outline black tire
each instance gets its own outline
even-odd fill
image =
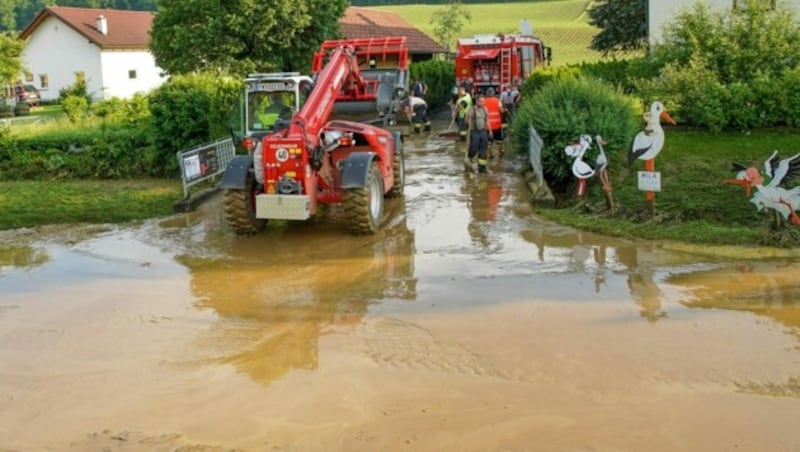
[[[244,189],[226,189],[224,193],[224,207],[227,224],[235,233],[240,235],[253,234],[263,230],[267,223],[267,219],[257,219],[255,216],[255,178],[253,172],[249,170]]]
[[[395,152],[393,158],[393,187],[386,193],[386,197],[393,198],[401,197],[403,194],[405,182],[405,173],[404,156],[402,152]]]
[[[383,183],[380,171],[376,162],[372,162],[369,168],[365,187],[346,189],[343,196],[344,219],[348,229],[355,234],[374,234],[379,228],[382,220],[383,210]]]

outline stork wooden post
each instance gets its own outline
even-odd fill
[[[607,170],[608,166],[608,162],[606,154],[604,150],[604,145],[607,143],[599,133],[595,138],[600,152],[596,159],[596,164],[595,169],[602,184],[602,188],[604,192],[606,200],[606,205],[609,210],[614,211],[615,207],[613,198],[611,182]]]
[[[660,191],[660,173],[656,173],[654,160],[663,148],[664,142],[664,132],[659,121],[663,119],[674,125],[677,124],[665,110],[662,102],[656,101],[651,104],[650,110],[643,115],[647,124],[644,130],[640,132],[635,136],[632,147],[628,155],[629,164],[638,159],[645,161],[645,170],[638,173],[639,190],[646,191],[646,198],[649,203],[651,216],[655,216],[655,191]]]

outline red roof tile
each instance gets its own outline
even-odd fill
[[[354,39],[358,38],[406,36],[409,53],[445,53],[444,47],[427,35],[411,25],[395,13],[388,11],[352,6],[347,8],[344,15],[340,20],[341,33],[346,38]]]
[[[44,8],[20,34],[21,40],[29,37],[38,26],[48,17],[56,17],[95,44],[104,49],[113,48],[147,49],[150,41],[149,33],[154,15],[147,11],[135,11],[52,6]],[[97,28],[97,18],[102,15],[106,19],[107,27],[107,34],[101,33]]]
[[[47,17],[56,17],[92,42],[102,48],[123,48],[146,49],[149,45],[149,34],[154,16],[152,12],[51,6],[44,8],[21,33],[19,38],[26,39]],[[345,38],[360,38],[406,36],[409,53],[442,53],[446,50],[437,42],[419,30],[415,28],[393,12],[359,7],[348,7],[340,21],[341,32]],[[96,20],[99,15],[106,17],[108,33],[106,36],[97,30]]]

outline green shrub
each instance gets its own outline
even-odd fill
[[[90,178],[101,179],[140,177],[148,174],[148,162],[149,150],[148,137],[140,130],[127,127],[113,127],[91,126],[80,130],[64,131],[39,136],[5,137],[0,148],[0,180],[29,180],[84,179]]]
[[[13,106],[2,103],[2,99],[0,99],[0,118],[9,117],[13,117],[14,115],[14,108]]]
[[[218,79],[211,101],[208,118],[209,140],[213,141],[231,136],[230,135],[229,123],[230,121],[231,110],[240,93],[243,88],[243,80],[227,77]]]
[[[784,103],[782,114],[787,126],[792,127],[796,127],[800,126],[800,68],[795,68],[785,73],[781,83],[783,90],[782,98]]]
[[[91,113],[96,117],[102,119],[104,123],[109,124],[143,128],[149,124],[150,113],[148,107],[148,97],[142,94],[137,93],[132,98],[128,99],[113,98],[94,103],[91,107]]]
[[[523,83],[520,89],[521,98],[530,98],[548,84],[556,80],[575,79],[581,76],[581,69],[573,64],[566,66],[561,66],[551,67],[533,72]]]
[[[211,141],[209,126],[210,113],[218,79],[215,74],[190,74],[174,76],[151,93],[149,103],[152,143],[156,151],[152,164],[152,176],[177,176],[179,172],[175,154],[179,151]]]
[[[68,95],[60,101],[66,115],[73,124],[81,124],[85,122],[90,115],[89,102],[86,97],[72,95]]]
[[[655,47],[652,60],[655,67],[665,67],[660,77],[638,83],[639,95],[643,98],[660,98],[682,123],[707,127],[713,131],[729,128],[742,129],[797,124],[797,106],[788,101],[798,89],[797,69],[800,64],[800,27],[793,12],[781,1],[773,8],[770,2],[746,0],[746,7],[714,11],[699,1],[691,9],[682,9],[671,26],[666,28],[664,43]]]
[[[446,106],[450,100],[451,96],[451,90],[454,85],[454,81],[455,67],[453,62],[441,60],[429,60],[411,64],[409,71],[410,73],[410,86],[417,77],[427,84],[428,88],[426,96],[426,101],[430,109],[437,109]]]
[[[607,83],[627,94],[637,93],[637,85],[640,80],[645,80],[657,77],[661,69],[657,61],[641,57],[621,60],[611,60],[552,67],[534,72],[523,84],[521,91],[522,96],[530,96],[539,90],[548,83],[554,80],[579,77],[598,79]]]
[[[63,103],[68,97],[81,97],[86,99],[87,105],[92,103],[92,99],[90,95],[87,90],[87,85],[85,80],[79,80],[73,84],[59,90],[59,102]]]
[[[611,165],[619,165],[626,160],[627,147],[638,128],[642,110],[634,99],[621,93],[605,82],[589,78],[575,77],[566,77],[546,84],[536,94],[523,98],[511,125],[512,148],[515,153],[528,153],[529,126],[533,126],[542,138],[544,143],[542,161],[546,180],[554,191],[562,193],[575,182],[571,171],[572,159],[564,153],[564,147],[577,140],[580,134],[602,135],[609,144],[604,148]],[[595,157],[594,151],[586,157],[586,161],[593,161]]]
[[[729,114],[726,106],[729,101],[727,91],[717,78],[715,73],[705,66],[703,62],[698,59],[685,66],[671,64],[667,65],[658,79],[641,81],[639,85],[639,94],[642,99],[660,100],[676,121],[687,124],[703,126],[713,131],[719,131],[729,123]]]
[[[26,102],[22,101],[16,104],[14,108],[14,115],[17,116],[25,116],[30,114],[30,106],[31,105]]]

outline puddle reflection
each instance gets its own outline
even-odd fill
[[[414,300],[416,296],[416,281],[414,273],[414,234],[406,228],[404,218],[375,236],[365,237],[343,236],[338,228],[329,228],[319,225],[289,227],[284,230],[268,231],[253,237],[237,237],[232,239],[223,259],[196,258],[189,255],[179,256],[178,260],[191,271],[191,292],[197,299],[197,308],[213,310],[220,318],[219,325],[212,329],[210,343],[221,344],[219,362],[233,365],[256,381],[266,384],[294,369],[315,369],[318,364],[318,342],[320,336],[337,328],[358,324],[373,302],[388,300]]]
[[[0,277],[3,277],[4,270],[13,269],[20,269],[27,270],[47,263],[50,259],[49,254],[42,249],[31,246],[15,246],[6,248],[0,247]]]
[[[681,287],[687,296],[680,303],[690,308],[734,310],[750,312],[760,316],[766,316],[788,327],[795,328],[800,327],[800,280],[797,276],[800,272],[800,265],[793,262],[749,262],[730,267],[670,275],[665,279],[666,283]]]
[[[467,174],[465,178],[465,182],[462,186],[462,194],[466,196],[470,218],[467,228],[473,244],[478,245],[484,248],[489,248],[492,243],[488,236],[492,234],[491,223],[498,221],[498,209],[503,196],[503,189],[501,177],[494,175],[479,175]]]

